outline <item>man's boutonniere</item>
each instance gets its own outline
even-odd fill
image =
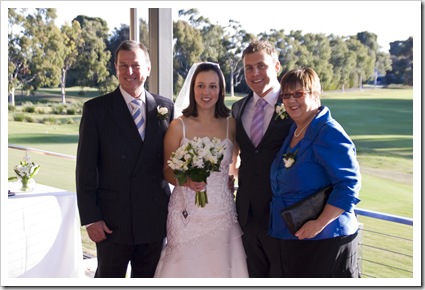
[[[288,113],[287,113],[283,103],[279,103],[281,102],[277,103],[276,102],[275,109],[276,115],[274,119],[276,121],[279,116],[283,121],[283,119],[288,118]]]
[[[157,106],[157,117],[161,120],[166,120],[168,117],[168,108],[164,107]]]
[[[296,158],[296,154],[298,150],[298,148],[294,153],[290,152],[283,155],[283,160],[285,168],[290,168],[296,161],[295,156]]]

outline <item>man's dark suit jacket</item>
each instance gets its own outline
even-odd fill
[[[257,148],[253,145],[247,132],[246,132],[242,123],[242,116],[247,105],[253,97],[252,91],[248,96],[234,103],[232,107],[232,114],[236,121],[236,139],[240,149],[240,156],[241,160],[238,177],[238,188],[236,198],[236,204],[239,222],[242,227],[247,224],[250,208],[254,219],[259,227],[266,230],[268,229],[270,213],[269,207],[272,196],[272,192],[270,182],[270,170],[271,164],[280,148],[284,140],[287,136],[291,125],[293,121],[290,119],[282,119],[278,117],[275,121],[276,113],[275,112],[265,133]]]
[[[80,132],[77,156],[76,177],[78,207],[82,226],[102,219],[113,232],[107,236],[109,240],[117,243],[132,245],[159,241],[166,236],[166,222],[170,189],[163,176],[163,137],[174,114],[173,102],[165,97],[154,95],[146,91],[146,120],[145,141],[141,139],[125,101],[118,87],[114,92],[96,98],[85,102],[80,127]],[[157,115],[157,106],[168,108],[169,114],[167,120],[160,120]]]

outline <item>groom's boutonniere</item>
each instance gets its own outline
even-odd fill
[[[287,153],[283,155],[283,160],[285,168],[290,168],[296,161],[296,154],[298,150],[298,148],[294,153],[290,152]]]
[[[288,118],[288,113],[287,113],[283,103],[279,102],[277,104],[276,102],[275,109],[276,115],[274,119],[276,121],[279,116],[283,121],[283,119]]]
[[[161,120],[166,120],[168,117],[168,108],[164,107],[157,106],[157,117]]]

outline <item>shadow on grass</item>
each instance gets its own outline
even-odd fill
[[[8,140],[9,144],[30,144],[34,143],[39,144],[74,144],[78,142],[79,135],[60,135],[50,134],[46,134],[44,135],[29,135],[9,136]]]
[[[387,138],[381,138],[377,139],[373,138],[355,139],[352,141],[356,144],[357,152],[362,154],[367,153],[372,153],[378,155],[392,157],[398,157],[410,160],[413,158],[413,140],[410,138]]]
[[[349,135],[402,135],[413,136],[413,100],[393,99],[359,99],[354,100],[334,99],[322,100],[322,104],[330,108],[332,116],[342,125]]]

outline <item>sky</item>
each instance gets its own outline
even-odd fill
[[[286,35],[292,30],[301,30],[303,34],[308,33],[321,33],[328,35],[332,33],[339,36],[355,35],[359,32],[366,31],[374,33],[378,36],[378,43],[383,51],[388,51],[390,42],[399,40],[403,41],[412,36],[416,39],[420,39],[421,17],[421,1],[251,1],[143,1],[138,2],[126,1],[121,2],[113,1],[102,1],[102,9],[99,9],[99,2],[93,1],[82,2],[74,1],[49,2],[51,8],[56,6],[58,18],[56,22],[59,27],[66,21],[70,22],[76,15],[96,16],[106,20],[110,29],[118,27],[122,24],[129,24],[129,8],[139,8],[139,17],[147,19],[147,8],[151,7],[162,8],[172,8],[173,21],[178,18],[177,13],[180,9],[198,8],[200,15],[208,18],[214,24],[226,25],[230,19],[238,21],[247,32],[256,34],[274,29],[284,29]],[[37,1],[39,7],[49,7],[42,5],[43,1]],[[144,3],[140,7],[134,3]]]

